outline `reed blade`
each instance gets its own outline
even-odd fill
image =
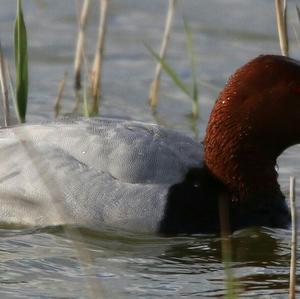
[[[54,116],[56,119],[59,115],[61,110],[61,101],[63,94],[65,86],[65,84],[67,77],[67,72],[65,72],[64,75],[63,79],[60,82],[58,88],[58,94],[55,102],[54,109]]]
[[[192,95],[187,86],[177,74],[170,65],[155,52],[150,46],[146,45],[145,45],[148,50],[152,55],[162,66],[162,67],[164,70],[173,81],[176,85],[178,87],[189,97],[192,98]]]
[[[26,119],[26,114],[28,94],[28,61],[27,38],[27,33],[23,15],[22,8],[22,0],[17,0],[17,12],[15,24],[14,37],[14,52],[15,56],[16,78],[16,101],[17,113],[19,122],[24,123]]]

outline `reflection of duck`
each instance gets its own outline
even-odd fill
[[[26,125],[1,130],[0,141],[0,199],[0,221],[32,225],[54,225],[64,223],[73,223],[99,229],[103,223],[125,229],[141,231],[182,232],[211,232],[219,230],[218,199],[221,193],[227,195],[231,229],[237,229],[251,225],[263,225],[273,227],[287,227],[289,223],[289,213],[283,196],[278,185],[275,167],[277,157],[288,147],[300,142],[300,67],[297,61],[285,57],[268,55],[256,58],[238,70],[231,78],[220,95],[212,112],[204,142],[204,163],[200,144],[183,135],[155,125],[109,119],[83,119],[36,125]]]
[[[289,250],[289,240],[284,241],[284,236],[280,236],[280,232],[278,230],[274,231],[271,229],[256,227],[239,231],[230,236],[231,250],[231,258],[233,263],[243,263],[244,266],[262,266],[262,261],[264,266],[272,265],[280,260],[281,266],[288,266],[290,261]],[[209,271],[211,266],[223,261],[221,239],[213,235],[206,235],[201,235],[186,236],[181,243],[179,238],[177,245],[175,242],[177,238],[169,239],[173,242],[160,257],[160,259],[172,262],[177,262],[183,264],[198,266],[198,270],[203,269]]]

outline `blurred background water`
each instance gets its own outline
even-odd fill
[[[0,231],[0,298],[89,298],[89,282],[94,281],[103,291],[102,298],[216,298],[225,295],[224,276],[219,237],[214,236],[181,236],[169,238],[152,235],[140,235],[103,229],[97,232],[80,230],[84,239],[79,239],[75,244],[62,228],[24,229],[2,227]],[[262,53],[280,53],[278,43],[273,0],[185,0],[178,3],[173,24],[167,59],[185,81],[192,82],[187,56],[182,17],[186,16],[192,29],[198,67],[197,71],[200,85],[200,116],[197,126],[200,138],[204,136],[206,124],[215,99],[229,76],[235,69],[250,59]],[[153,116],[147,104],[149,88],[153,76],[155,63],[145,47],[144,42],[158,50],[163,31],[167,6],[167,1],[157,0],[110,0],[108,24],[103,73],[103,97],[101,101],[100,114],[161,123],[165,126],[185,132],[191,136],[195,135],[190,119],[191,101],[177,89],[169,78],[163,75],[157,116]],[[29,41],[30,79],[28,122],[53,120],[55,100],[59,83],[66,70],[69,74],[62,102],[64,113],[69,113],[74,106],[73,75],[73,61],[77,32],[76,1],[66,0],[25,0],[23,6]],[[232,238],[234,274],[238,282],[238,289],[242,298],[287,298],[290,250],[290,231],[253,228],[234,233]],[[1,0],[0,19],[0,40],[7,58],[13,66],[13,27],[15,16],[16,0]],[[290,174],[300,178],[299,147],[294,147],[284,153],[279,161],[279,177],[283,192],[288,196],[288,182]],[[88,24],[86,50],[90,63],[95,50],[98,22],[98,1],[94,0]],[[299,58],[300,54],[293,32],[293,27],[300,33],[296,10],[297,1],[289,1],[289,23],[292,57]],[[78,250],[83,246],[91,259],[85,266],[78,256]]]

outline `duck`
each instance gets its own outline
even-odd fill
[[[0,223],[14,225],[37,226],[75,225],[98,230],[106,226],[129,231],[167,234],[212,233],[220,232],[220,200],[226,203],[229,230],[233,231],[253,226],[263,226],[275,228],[288,228],[290,224],[290,213],[277,179],[276,160],[285,149],[300,142],[300,62],[291,58],[277,55],[260,55],[241,67],[232,75],[219,95],[211,113],[203,142],[198,142],[179,132],[154,124],[149,124],[137,121],[101,117],[91,118],[67,118],[43,123],[12,126],[0,129]]]

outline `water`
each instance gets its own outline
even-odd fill
[[[98,297],[109,298],[214,298],[225,295],[223,266],[219,238],[215,236],[188,236],[166,237],[119,232],[104,228],[97,232],[84,230],[70,234],[70,229],[58,228],[28,229],[1,227],[0,232],[0,298],[91,298],[96,297],[91,288],[95,282]],[[187,0],[177,8],[168,55],[168,60],[185,80],[191,80],[185,49],[185,39],[182,23],[182,15],[186,15],[192,27],[197,54],[198,74],[200,81],[200,119],[197,125],[199,137],[203,136],[207,120],[215,99],[230,73],[251,58],[262,53],[279,53],[276,31],[273,0],[238,1],[234,0]],[[149,87],[154,70],[154,62],[144,46],[144,42],[157,49],[163,29],[166,1],[112,0],[110,8],[103,81],[103,100],[101,104],[101,114],[162,123],[166,126],[183,131],[192,136],[196,135],[190,120],[191,103],[164,74],[162,81],[158,114],[154,117],[146,104]],[[25,0],[24,12],[28,29],[30,52],[30,98],[28,110],[28,121],[33,122],[52,119],[54,102],[59,82],[65,71],[69,73],[63,100],[63,113],[69,113],[75,104],[71,78],[76,34],[76,10],[73,0]],[[243,230],[235,233],[232,238],[232,257],[234,274],[237,279],[237,288],[242,298],[287,298],[290,250],[290,231],[260,228]],[[12,31],[15,14],[15,0],[1,0],[0,21],[0,37],[6,56],[12,61]],[[290,174],[300,178],[300,163],[298,167],[299,147],[294,147],[283,154],[279,161],[280,182],[284,193],[288,195],[288,182]],[[91,63],[95,46],[97,19],[96,1],[93,1],[93,10],[90,20],[86,51]],[[290,1],[290,24],[299,29],[294,3]],[[300,56],[291,30],[291,55],[296,58]]]
[[[86,298],[90,282],[87,278],[96,280],[106,298],[200,298],[214,298],[224,295],[224,277],[219,238],[212,236],[184,236],[168,238],[149,235],[143,235],[106,231],[101,232],[81,231],[85,236],[85,240],[83,244],[91,258],[91,262],[85,268],[81,267],[78,258],[78,245],[65,236],[62,229],[58,228],[39,230],[1,230],[1,268],[0,275],[1,289],[0,294],[2,298],[33,298],[41,296],[45,298]],[[286,297],[288,283],[289,263],[289,237],[285,230],[249,229],[234,234],[232,239],[233,251],[233,267],[236,275],[239,279],[238,288],[243,296],[247,297],[267,294],[275,298],[281,294]]]

